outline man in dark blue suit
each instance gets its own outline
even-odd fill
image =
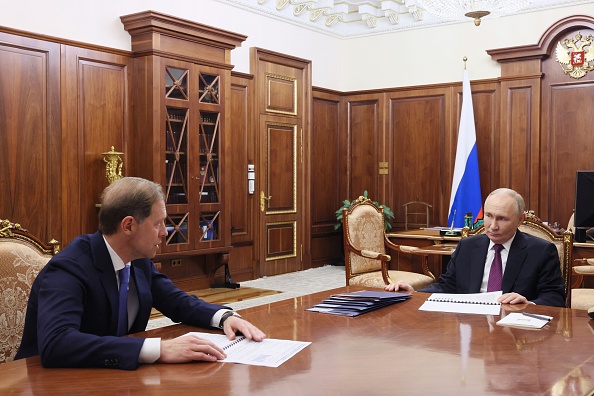
[[[524,219],[524,199],[512,189],[501,188],[494,191],[487,197],[484,206],[484,234],[462,239],[453,253],[445,274],[441,276],[437,282],[419,291],[434,293],[475,293],[491,291],[488,287],[489,277],[494,259],[496,245],[502,245],[500,254],[502,267],[499,290],[503,292],[498,302],[512,304],[531,303],[564,307],[565,303],[564,283],[562,277],[558,253],[554,244],[537,237],[522,232],[517,229]],[[387,285],[385,290],[414,292],[411,286],[403,282]]]
[[[47,367],[105,367],[135,370],[140,364],[156,362],[179,363],[197,360],[213,362],[226,357],[224,351],[209,341],[195,336],[186,335],[174,339],[118,337],[118,306],[120,278],[118,271],[129,265],[130,276],[128,297],[121,300],[127,305],[127,319],[120,320],[123,334],[144,331],[153,306],[174,321],[206,328],[222,328],[229,339],[234,339],[237,331],[258,342],[266,337],[263,332],[227,307],[208,303],[178,289],[169,278],[158,272],[150,259],[155,256],[162,240],[167,234],[165,223],[166,214],[165,199],[161,186],[144,179],[127,177],[114,182],[103,191],[99,216],[99,230],[95,234],[79,236],[49,262],[39,274],[33,284],[27,308],[23,338],[16,359],[40,354],[42,364]]]

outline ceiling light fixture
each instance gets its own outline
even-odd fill
[[[497,16],[509,15],[526,7],[530,4],[530,0],[417,0],[420,5],[428,12],[440,18],[451,20],[460,20],[464,17],[473,18],[475,26],[479,26],[482,18],[488,15]]]

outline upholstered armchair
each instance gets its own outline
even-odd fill
[[[407,282],[416,290],[423,288],[432,283],[434,279],[423,266],[424,274],[406,271],[388,270],[388,264],[392,257],[386,253],[386,248],[404,252],[399,246],[390,242],[385,234],[383,208],[377,206],[369,199],[361,196],[350,205],[349,209],[343,209],[343,219],[346,285],[358,285],[366,287],[381,288],[390,283],[401,280]]]
[[[532,212],[529,211],[525,213],[525,219],[519,227],[520,231],[536,236],[551,242],[556,246],[559,256],[562,276],[564,281],[566,297],[566,306],[571,307],[572,296],[571,273],[572,259],[573,239],[573,235],[570,231],[566,231],[561,235],[551,228]],[[486,232],[483,225],[472,231],[465,227],[462,231],[462,238]]]
[[[581,258],[574,260],[572,270],[572,287],[571,308],[576,309],[582,309],[587,310],[594,307],[594,289],[581,287],[584,277],[594,277],[594,258]]]
[[[12,223],[7,220],[0,220],[0,363],[13,360],[20,345],[23,331],[26,309],[32,283],[39,272],[52,256],[59,251],[59,243],[53,239],[47,246],[16,224]]]

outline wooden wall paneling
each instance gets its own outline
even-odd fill
[[[160,70],[160,58],[152,56],[133,57],[131,69],[134,87],[131,92],[134,113],[130,120],[130,138],[128,144],[130,150],[124,158],[125,163],[124,174],[128,176],[142,177],[157,182],[165,179],[165,174],[160,166],[147,166],[146,158],[159,158],[163,150],[161,144],[162,136],[153,131],[153,125],[160,125],[165,123],[161,108],[161,103],[159,95],[163,89],[164,82],[160,81],[162,77],[160,73],[150,73],[149,70]]]
[[[544,220],[565,226],[573,208],[574,190],[571,180],[581,166],[592,166],[592,162],[571,157],[572,146],[582,148],[586,152],[593,144],[584,120],[589,118],[590,110],[584,110],[581,119],[570,109],[585,108],[584,100],[589,101],[591,97],[589,85],[593,78],[589,75],[578,80],[570,78],[561,72],[556,53],[557,43],[566,38],[574,38],[579,31],[584,38],[594,30],[594,18],[586,15],[575,15],[559,20],[546,30],[537,44],[486,51],[502,66],[501,148],[502,160],[502,183],[516,189],[526,197],[527,208],[532,209]],[[528,168],[529,182],[521,180],[527,176],[522,167]],[[521,144],[530,144],[526,152],[522,154]],[[512,108],[513,101],[523,109],[517,110]]]
[[[346,156],[346,152],[341,149],[343,145],[340,126],[344,111],[341,95],[332,92],[314,88],[313,92],[310,166],[311,170],[310,196],[311,238],[312,242],[311,251],[311,267],[317,267],[332,263],[343,262],[342,239],[342,229],[334,230],[334,226],[336,222],[335,211],[341,206],[344,199],[352,199],[341,194],[340,185],[346,170],[341,164],[341,160]]]
[[[105,165],[102,154],[114,146],[115,150],[124,152],[124,167],[123,174],[127,173],[126,165],[132,149],[126,146],[129,129],[130,98],[129,93],[129,66],[132,59],[127,56],[69,46],[64,47],[64,62],[62,107],[63,133],[62,143],[64,151],[77,153],[77,156],[64,156],[63,199],[65,233],[67,242],[80,233],[91,233],[97,230],[97,220],[99,197],[102,191],[108,184],[105,174]]]
[[[352,200],[357,198],[367,190],[369,199],[380,202],[386,198],[380,195],[379,168],[379,162],[388,162],[387,158],[379,153],[384,151],[381,147],[384,124],[383,120],[384,112],[384,94],[374,94],[353,95],[346,98],[347,136],[347,143],[350,149],[348,153],[347,176],[347,195],[344,199]]]
[[[542,219],[557,223],[565,228],[575,206],[575,171],[594,169],[594,156],[588,154],[594,152],[594,141],[591,122],[594,112],[588,104],[594,97],[594,74],[590,72],[577,80],[564,73],[562,65],[556,61],[556,56],[552,55],[542,62],[543,77],[542,84],[542,109],[541,113],[542,127],[541,137],[542,143],[542,164],[547,171],[541,174],[541,181],[540,201],[548,204],[543,207]],[[549,48],[549,52],[554,51],[557,43],[566,39],[575,40],[578,33],[585,37],[594,34],[594,29],[582,25],[562,30],[555,35]]]
[[[256,212],[259,198],[258,194],[259,186],[255,185],[254,194],[248,194],[247,170],[248,164],[255,164],[255,152],[258,144],[254,117],[251,112],[253,101],[254,84],[253,76],[239,73],[231,73],[231,93],[228,106],[230,117],[226,152],[231,154],[227,156],[229,171],[226,176],[230,179],[229,207],[231,226],[231,241],[234,248],[230,253],[229,269],[236,281],[255,278],[256,247],[254,243],[255,233]],[[260,169],[255,169],[256,173],[260,173]]]
[[[389,159],[389,195],[386,199],[386,204],[391,207],[395,215],[395,227],[404,228],[404,211],[403,204],[418,199],[432,205],[430,224],[444,225],[447,221],[447,207],[443,207],[441,203],[449,200],[443,198],[449,194],[451,179],[451,153],[452,141],[450,124],[451,90],[442,88],[389,93],[388,141],[384,144],[390,148]],[[455,141],[453,145],[455,152]]]
[[[539,214],[538,187],[539,172],[543,171],[540,162],[539,132],[540,124],[538,114],[540,106],[540,82],[538,78],[520,80],[504,80],[501,84],[502,118],[500,140],[501,178],[501,187],[508,187],[514,189],[524,197],[527,209],[532,210]]]
[[[39,236],[44,242],[54,238],[63,242],[65,237],[61,232],[62,213],[60,184],[62,175],[61,164],[62,149],[60,138],[60,48],[59,44],[38,40],[0,31],[0,188],[2,195],[0,202],[0,219],[7,219],[19,223],[33,234]]]
[[[583,81],[579,84],[551,86],[547,87],[549,99],[546,108],[549,127],[543,135],[543,143],[548,143],[542,151],[543,163],[548,165],[549,171],[546,180],[542,174],[542,184],[554,187],[543,189],[542,201],[549,203],[548,210],[543,210],[543,218],[552,222],[556,221],[565,228],[572,213],[575,202],[575,180],[576,170],[583,170],[594,169],[594,158],[591,154],[594,150],[594,139],[592,135],[592,129],[591,112],[584,107],[584,103],[589,103],[594,97],[594,83],[590,81]],[[550,179],[554,174],[554,180]]]

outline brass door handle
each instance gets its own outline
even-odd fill
[[[263,191],[261,191],[260,196],[260,202],[261,212],[264,212],[265,208],[265,200],[269,200],[273,197],[270,196],[266,197]]]

